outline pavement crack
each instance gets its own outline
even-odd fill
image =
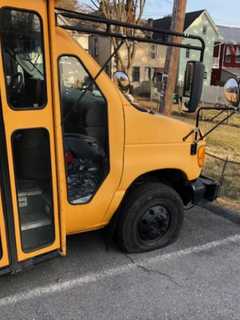
[[[161,272],[161,271],[150,268],[143,265],[137,262],[131,257],[127,254],[125,254],[125,255],[131,263],[137,267],[137,268],[142,270],[142,271],[150,274],[150,273],[154,274],[159,275],[162,277],[164,277],[174,284],[175,285],[180,288],[182,288],[182,285],[177,282],[173,277],[166,273]]]
[[[152,269],[144,266],[140,264],[137,264],[137,267],[144,271],[144,272],[156,274],[162,276],[160,277],[164,277],[177,286],[177,287],[182,288],[182,284],[181,286],[173,277],[166,273],[161,272],[158,270]]]

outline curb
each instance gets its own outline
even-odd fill
[[[240,224],[240,213],[236,211],[233,211],[233,210],[221,207],[213,203],[205,203],[207,204],[203,204],[200,206],[212,212],[217,215],[222,217],[236,224]]]

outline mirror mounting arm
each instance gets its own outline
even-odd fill
[[[226,108],[226,112],[230,111],[232,112],[228,115],[214,126],[201,137],[197,139],[197,143],[202,140],[204,139],[217,128],[222,124],[229,119],[235,114],[237,110],[234,108]]]
[[[198,143],[204,139],[217,128],[239,111],[239,109],[235,107],[200,107],[197,112],[196,123],[195,129],[194,129],[183,138],[184,143],[192,134],[195,134],[194,142],[191,146],[191,155],[195,155],[197,152],[197,147]],[[200,118],[201,112],[206,110],[212,110],[221,111],[216,116],[212,118],[212,120],[217,118],[222,114],[225,112],[232,112],[226,116],[203,135],[200,129]]]

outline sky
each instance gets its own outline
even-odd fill
[[[230,25],[239,26],[240,28],[240,0],[187,0],[187,12],[199,10],[203,9],[207,9],[211,16],[214,20],[216,24]],[[172,0],[145,0],[147,1],[145,13],[145,17],[158,17],[158,15],[163,16],[171,13],[172,9]]]
[[[199,10],[203,9],[207,9],[209,13],[214,20],[216,24],[235,26],[240,26],[240,0],[187,0],[187,12]],[[146,0],[145,18],[159,18],[166,15],[170,14],[172,12],[173,0]],[[80,3],[85,3],[90,2],[90,0],[79,0]]]

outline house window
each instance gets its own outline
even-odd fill
[[[240,64],[240,46],[236,48],[236,63],[239,64]]]
[[[133,67],[132,74],[132,81],[135,82],[139,82],[140,80],[140,67]]]
[[[214,45],[214,51],[213,56],[214,58],[218,58],[219,57],[220,49],[220,43],[218,42],[217,41]]]
[[[190,49],[186,49],[186,58],[189,59],[190,57]]]
[[[163,73],[161,72],[160,72],[159,68],[154,68],[154,71],[153,80],[155,83],[160,82],[161,82],[163,77]]]
[[[151,67],[145,67],[145,75],[144,80],[147,81],[151,80],[152,78],[152,72]]]
[[[156,59],[157,55],[157,46],[155,45],[151,45],[150,50],[150,55],[151,59]]]
[[[202,31],[203,35],[206,35],[207,33],[208,28],[206,24],[204,25],[203,26]]]
[[[225,57],[224,62],[228,64],[231,64],[232,62],[232,56],[233,58],[232,53],[231,46],[227,46],[225,52]]]
[[[213,55],[213,68],[215,68],[215,69],[220,67],[220,59],[221,49],[222,47],[220,43],[219,42],[215,42],[214,46]]]

